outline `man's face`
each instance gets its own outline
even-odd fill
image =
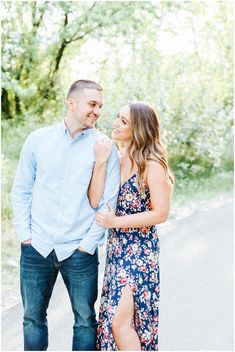
[[[77,122],[83,129],[89,128],[93,128],[98,118],[99,118],[101,109],[103,105],[103,93],[95,89],[84,89],[83,91],[79,92],[72,97],[67,99],[68,107],[72,114],[74,122]]]

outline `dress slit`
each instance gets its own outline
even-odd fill
[[[118,350],[115,340],[113,336],[112,331],[113,320],[114,318],[122,296],[123,292],[126,288],[128,285],[130,289],[132,294],[133,302],[133,306],[134,314],[135,316],[135,301],[133,293],[129,284],[129,279],[126,284],[119,288],[119,292],[112,296],[113,297],[111,305],[112,305],[112,311],[110,312],[108,325],[108,329],[110,338],[113,342],[113,346],[115,347],[115,350]],[[134,315],[133,318],[134,320]],[[115,304],[114,302],[115,300]]]
[[[135,303],[135,295],[134,295],[132,290],[129,284],[128,283],[120,289],[121,293],[118,298],[116,306],[112,316],[111,324],[110,330],[111,328],[111,334],[112,332],[113,321],[117,312],[117,310],[119,306],[119,304],[123,296],[124,291],[128,288],[129,288],[131,296],[132,296],[133,311],[133,315],[131,321],[131,325],[135,330],[137,334],[137,332],[135,328],[135,321],[136,307],[137,307]],[[114,338],[112,334],[113,340]],[[116,345],[116,342],[115,343]]]

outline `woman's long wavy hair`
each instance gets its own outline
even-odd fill
[[[174,177],[169,166],[167,156],[167,151],[161,140],[160,127],[159,121],[156,113],[150,105],[142,102],[129,103],[130,111],[130,121],[132,136],[130,144],[127,151],[131,161],[132,171],[136,163],[138,170],[138,185],[143,196],[144,194],[144,187],[146,180],[147,162],[151,160],[159,162],[163,167],[166,173],[166,180],[174,184]]]

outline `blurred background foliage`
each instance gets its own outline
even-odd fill
[[[119,108],[128,101],[141,100],[151,103],[156,109],[160,118],[163,138],[168,148],[170,163],[176,177],[176,197],[185,194],[188,199],[199,192],[205,196],[205,190],[218,192],[231,189],[233,173],[233,4],[229,1],[196,2],[192,1],[57,1],[1,1],[2,21],[2,149],[3,219],[7,221],[11,220],[12,215],[9,195],[20,151],[27,134],[38,127],[62,120],[66,112],[65,99],[68,88],[77,79],[85,78],[97,81],[105,88],[105,104],[101,118],[96,127],[109,135],[112,128],[112,123]]]

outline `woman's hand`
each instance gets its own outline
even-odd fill
[[[107,204],[109,211],[107,212],[97,212],[96,217],[96,222],[97,224],[106,228],[111,228],[116,227],[115,224],[115,219],[117,218],[115,215],[114,209],[112,207],[110,203]]]
[[[112,147],[112,142],[109,138],[105,137],[96,142],[94,149],[95,154],[96,158],[96,163],[104,163],[108,160],[111,153]]]

